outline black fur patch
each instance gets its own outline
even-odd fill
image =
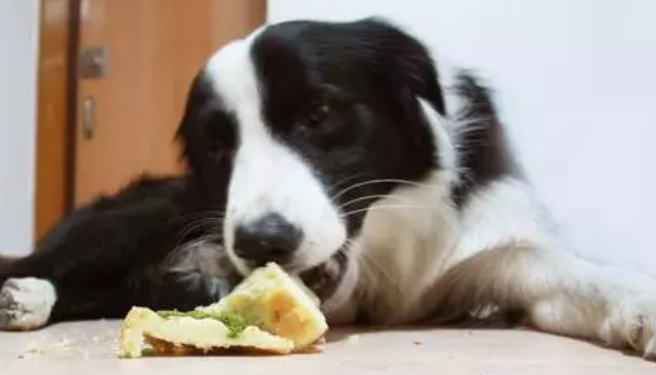
[[[225,198],[225,190],[232,166],[232,160],[238,141],[238,134],[236,120],[224,109],[222,100],[213,87],[211,79],[203,68],[194,79],[189,91],[184,114],[175,137],[182,145],[182,156],[189,166],[189,170],[199,182],[197,185],[211,186]]]

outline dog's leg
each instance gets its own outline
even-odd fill
[[[0,302],[0,329],[35,329],[47,324],[53,316],[62,319],[82,317],[89,318],[115,317],[133,304],[158,306],[167,301],[191,303],[199,299],[193,289],[181,279],[169,281],[159,279],[151,267],[162,261],[180,243],[186,240],[179,235],[186,233],[192,237],[199,235],[186,230],[194,216],[184,214],[189,210],[180,200],[180,195],[187,192],[176,181],[163,180],[137,183],[111,197],[102,199],[76,210],[51,230],[38,245],[34,252],[25,258],[11,260],[0,265],[0,287],[2,291]],[[216,287],[198,284],[201,296]]]
[[[614,348],[632,348],[648,358],[656,359],[656,281],[631,272],[614,270],[593,264],[578,258],[571,254],[546,251],[530,244],[516,244],[480,252],[456,265],[444,275],[436,289],[439,316],[446,318],[462,315],[491,306],[504,310],[523,311],[530,325],[538,329],[553,333],[600,341]]]
[[[113,287],[97,288],[67,288],[59,295],[50,318],[50,322],[105,318],[121,319],[132,306],[148,307],[154,310],[166,310],[177,309],[183,311],[191,310],[200,305],[207,305],[215,302],[227,294],[231,288],[231,284],[225,279],[201,275],[185,275],[185,278],[170,278],[155,280],[145,276]]]
[[[199,275],[185,275],[184,279],[172,279],[155,282],[145,277],[130,285],[123,284],[112,287],[70,287],[62,289],[62,294],[58,295],[55,286],[49,280],[34,278],[13,278],[6,281],[0,291],[0,329],[15,331],[22,331],[38,329],[50,323],[60,321],[106,318],[122,318],[133,305],[145,306],[155,309],[171,309],[190,310],[200,305],[205,305],[215,302],[228,293],[232,285],[225,279]]]

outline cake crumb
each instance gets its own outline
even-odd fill
[[[351,344],[356,344],[358,343],[360,339],[360,335],[356,334],[355,334],[348,336],[348,342]]]
[[[69,340],[71,339],[64,337],[66,338],[64,338],[56,343],[52,344],[53,348],[58,349],[67,350],[71,349],[72,344],[72,340]]]
[[[32,342],[25,348],[24,353],[25,354],[30,353],[35,354],[39,354],[44,353],[44,351],[39,345],[37,342]]]

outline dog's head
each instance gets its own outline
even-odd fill
[[[378,20],[362,20],[350,23],[299,21],[267,26],[220,49],[207,63],[193,82],[179,134],[184,143],[184,154],[194,175],[208,187],[224,194],[226,202],[223,232],[226,250],[239,270],[244,274],[266,262],[275,261],[292,272],[305,272],[344,254],[351,238],[358,235],[369,206],[396,187],[399,181],[419,181],[437,167],[436,144],[418,98],[422,98],[441,114],[445,110],[436,72],[425,48],[413,38],[396,28]]]

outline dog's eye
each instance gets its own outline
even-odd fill
[[[328,105],[321,103],[323,104],[318,104],[313,107],[307,119],[308,125],[312,127],[318,125],[325,120],[329,113],[330,109]]]

